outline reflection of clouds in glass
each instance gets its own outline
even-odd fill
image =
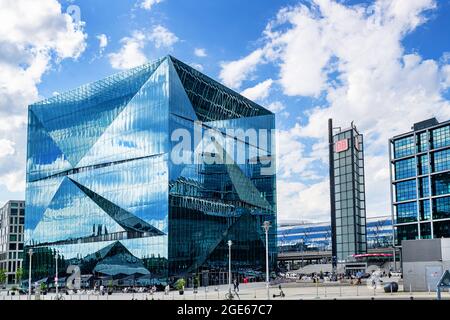
[[[53,242],[61,240],[90,236],[97,232],[99,226],[101,226],[101,231],[111,233],[125,231],[111,217],[100,208],[88,197],[81,192],[75,190],[76,186],[66,187],[70,182],[63,182],[67,185],[60,187],[65,189],[61,197],[57,197],[49,206],[32,234],[32,238],[40,243],[45,242]]]
[[[39,163],[34,159],[30,156],[27,160],[27,171],[29,175],[31,180],[40,178],[61,172],[72,168],[71,164],[65,159],[64,155],[61,155],[53,161],[48,163],[42,163],[43,157],[38,160],[42,161]]]
[[[136,160],[83,172],[73,175],[74,179],[91,190],[147,222],[153,226],[163,231],[167,229],[168,200],[168,180],[167,155],[161,155],[154,157]]]
[[[144,258],[148,258],[153,255],[156,257],[168,257],[168,238],[167,234],[162,236],[159,236],[142,238],[121,240],[121,241],[132,254],[136,257],[141,259]]]
[[[162,63],[148,81],[132,99],[125,108],[112,122],[91,149],[90,149],[77,166],[85,166],[100,163],[129,159],[167,152],[168,100],[168,83],[167,75],[162,73],[166,68],[166,63]]]
[[[56,250],[59,254],[63,255],[65,260],[77,258],[84,258],[89,255],[102,249],[116,241],[101,241],[99,242],[83,243],[79,244],[63,245],[59,245],[51,246],[51,248]]]

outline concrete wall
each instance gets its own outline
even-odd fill
[[[441,277],[444,271],[450,269],[450,239],[429,239],[425,240],[410,240],[402,242],[402,264],[404,288],[405,291],[429,291],[427,290],[435,291],[437,282]]]
[[[443,262],[441,261],[430,261],[426,262],[403,262],[403,276],[404,290],[409,291],[411,287],[411,291],[429,291],[427,290],[435,291],[435,287],[437,282],[440,278],[445,270],[450,269],[450,261]]]

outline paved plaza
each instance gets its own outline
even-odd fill
[[[279,294],[279,290],[278,285],[271,286],[269,290],[271,300],[316,300],[320,299],[329,300],[369,300],[373,299],[378,300],[387,300],[436,299],[436,292],[432,291],[426,292],[411,292],[408,290],[404,290],[401,284],[399,286],[399,291],[395,293],[385,293],[382,285],[375,289],[364,284],[360,285],[356,285],[335,283],[322,283],[318,284],[293,282],[282,284],[282,289],[286,297],[272,296]],[[172,291],[167,295],[162,292],[157,292],[152,295],[148,293],[114,293],[111,295],[99,295],[98,293],[62,295],[64,300],[176,300],[225,300],[225,295],[228,291],[228,285],[223,285],[216,287],[212,286],[208,287],[200,287],[197,293],[193,292],[192,288],[187,288],[182,296],[176,291]],[[264,283],[251,283],[247,284],[240,284],[239,296],[240,300],[262,300],[267,299],[267,291]],[[0,300],[27,300],[27,295],[16,296],[6,295],[6,292],[0,292]],[[55,293],[48,293],[50,294],[40,296],[40,300],[55,300]],[[450,300],[450,292],[442,292],[442,299]],[[36,298],[32,296],[33,301]]]

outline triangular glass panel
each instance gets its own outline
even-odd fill
[[[128,102],[132,99],[154,71],[160,65],[161,59],[154,63],[141,66],[83,86],[30,106],[35,114],[47,130],[49,134],[63,152],[73,166],[77,165],[80,160],[110,125],[121,111],[127,106]]]
[[[134,232],[143,233],[147,236],[164,235],[164,233],[152,226],[146,222],[123,209],[99,195],[77,182],[73,180],[70,180],[100,207],[115,221],[123,228],[127,231]]]
[[[157,69],[148,77],[146,82],[140,88],[108,125],[90,149],[78,163],[79,167],[102,163],[106,163],[128,159],[138,158],[167,152],[167,144],[168,118],[169,108],[168,103],[169,99],[168,84],[168,66],[167,59],[159,64]]]
[[[29,110],[28,115],[28,148],[27,171],[27,181],[33,181],[45,178],[52,175],[71,169],[71,165],[65,156],[43,126],[32,110]]]
[[[272,114],[271,112],[221,84],[203,74],[186,64],[170,56],[176,71],[196,113],[199,120],[206,122],[207,121],[220,120],[244,117],[249,117]]]
[[[65,177],[56,193],[33,232],[32,239],[38,243],[42,244],[47,243],[53,243],[63,241],[73,241],[85,238],[126,231],[116,222],[101,208],[90,198],[75,185],[69,178]]]

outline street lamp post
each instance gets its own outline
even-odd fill
[[[232,278],[231,273],[231,251],[232,241],[230,240],[228,240],[227,245],[228,243],[229,251],[229,272],[228,276],[229,288],[229,292],[231,296],[231,281],[232,283],[231,278]]]
[[[268,243],[268,233],[270,226],[271,226],[270,221],[264,221],[262,226],[265,232],[266,244],[266,281],[267,297],[268,301],[270,299],[269,288],[269,261],[268,254],[269,250]]]
[[[58,294],[58,254],[56,251],[55,257],[55,261],[56,263],[55,268],[56,266],[55,279],[55,285],[56,293],[56,297],[57,301],[59,299]]]
[[[33,250],[30,248],[28,252],[29,256],[29,282],[28,295],[28,299],[31,300],[31,274],[32,262],[32,258]]]

